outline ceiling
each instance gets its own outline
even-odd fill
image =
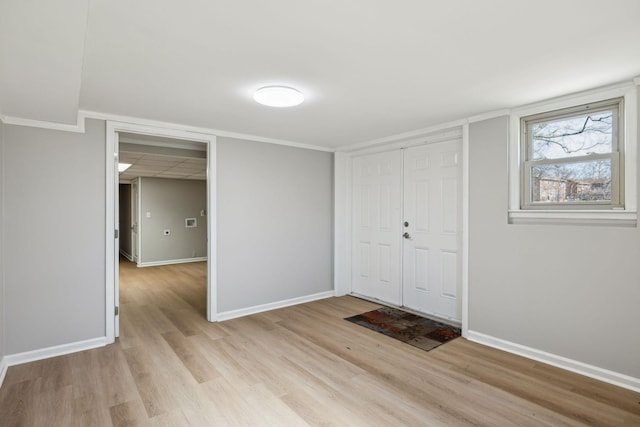
[[[206,180],[207,146],[203,143],[125,133],[119,133],[119,163],[126,163],[132,165],[123,172],[119,173],[119,179],[121,183],[128,182],[137,177],[147,177],[200,180]]]
[[[484,0],[405,0],[398,2],[377,0],[323,1],[274,0],[262,1],[193,0],[186,2],[163,0],[68,0],[53,2],[42,0],[0,0],[0,115],[75,125],[80,110],[155,120],[222,131],[332,148],[362,143],[500,109],[508,108],[640,76],[640,1],[636,0]],[[253,90],[272,83],[294,86],[306,94],[306,101],[296,108],[276,109],[262,106],[252,101]]]

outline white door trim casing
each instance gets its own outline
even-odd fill
[[[334,219],[335,229],[335,260],[334,287],[336,296],[344,295],[352,293],[351,272],[352,223],[351,219],[352,207],[351,179],[352,173],[352,161],[354,157],[380,152],[428,144],[453,139],[462,139],[462,224],[461,237],[462,241],[461,292],[461,311],[462,335],[466,336],[468,329],[468,294],[469,290],[468,265],[468,247],[469,239],[468,228],[469,206],[468,200],[469,194],[469,160],[468,153],[469,147],[468,124],[465,122],[449,128],[404,140],[394,140],[382,145],[374,147],[365,147],[361,150],[335,153],[334,179],[335,183]]]
[[[114,190],[114,210],[114,222],[116,230],[114,241],[113,239],[114,247],[112,253],[115,265],[113,270],[114,306],[119,308],[119,275],[118,270],[120,238],[120,227],[119,204],[119,199],[120,195],[119,190],[119,133],[115,132],[113,140],[114,147],[113,152],[114,164],[111,172],[114,180],[113,188]],[[114,338],[119,337],[120,331],[119,310],[114,311]]]
[[[115,211],[116,207],[115,198],[115,186],[117,182],[116,164],[116,147],[118,132],[124,132],[202,142],[207,144],[207,189],[208,253],[207,273],[208,281],[207,320],[212,322],[217,320],[217,262],[216,173],[216,136],[211,134],[199,133],[186,130],[116,121],[106,121],[106,225],[105,229],[106,243],[106,270],[105,275],[106,287],[106,337],[107,343],[113,343],[115,339],[115,314],[114,310],[116,301],[116,260],[115,231],[117,227]]]
[[[131,217],[134,222],[131,241],[133,246],[132,255],[132,261],[137,264],[140,258],[139,254],[139,250],[140,244],[139,237],[140,211],[139,198],[140,180],[136,177],[131,183],[131,208],[132,212]]]
[[[462,190],[462,213],[462,240],[460,249],[462,254],[461,279],[462,292],[461,293],[462,302],[461,309],[461,330],[462,336],[466,338],[468,336],[469,326],[468,314],[469,310],[469,251],[469,160],[469,124],[465,123],[462,128]]]

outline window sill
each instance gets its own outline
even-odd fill
[[[589,225],[604,226],[637,227],[637,212],[633,211],[617,210],[515,210],[510,210],[508,216],[510,224],[545,224],[568,225]]]

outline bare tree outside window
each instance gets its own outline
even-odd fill
[[[616,140],[617,134],[616,130],[619,100],[607,107],[592,110],[587,106],[572,113],[560,112],[533,119],[525,119],[527,141],[525,167],[529,184],[527,195],[528,203],[553,205],[564,204],[612,203],[614,198],[614,177],[618,173],[617,168],[618,149]]]

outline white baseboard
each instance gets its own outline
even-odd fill
[[[222,321],[250,315],[272,310],[309,302],[334,297],[334,290],[328,291],[301,297],[255,306],[246,308],[217,313],[217,320]]]
[[[194,258],[179,259],[169,260],[158,261],[146,262],[138,262],[137,267],[148,267],[155,266],[168,265],[184,263],[198,262],[207,261],[209,257],[198,257]]]
[[[133,256],[129,254],[123,250],[120,250],[119,253],[123,256],[130,261],[134,261],[134,260]]]
[[[2,361],[6,363],[7,367],[49,358],[87,350],[104,346],[108,344],[107,337],[101,337],[92,339],[56,346],[20,353],[5,356]]]
[[[0,387],[2,386],[8,367],[7,361],[6,360],[6,356],[1,358],[0,361]]]
[[[470,330],[465,337],[471,341],[541,362],[583,375],[592,378],[637,392],[640,392],[640,379],[616,372],[539,350]]]

